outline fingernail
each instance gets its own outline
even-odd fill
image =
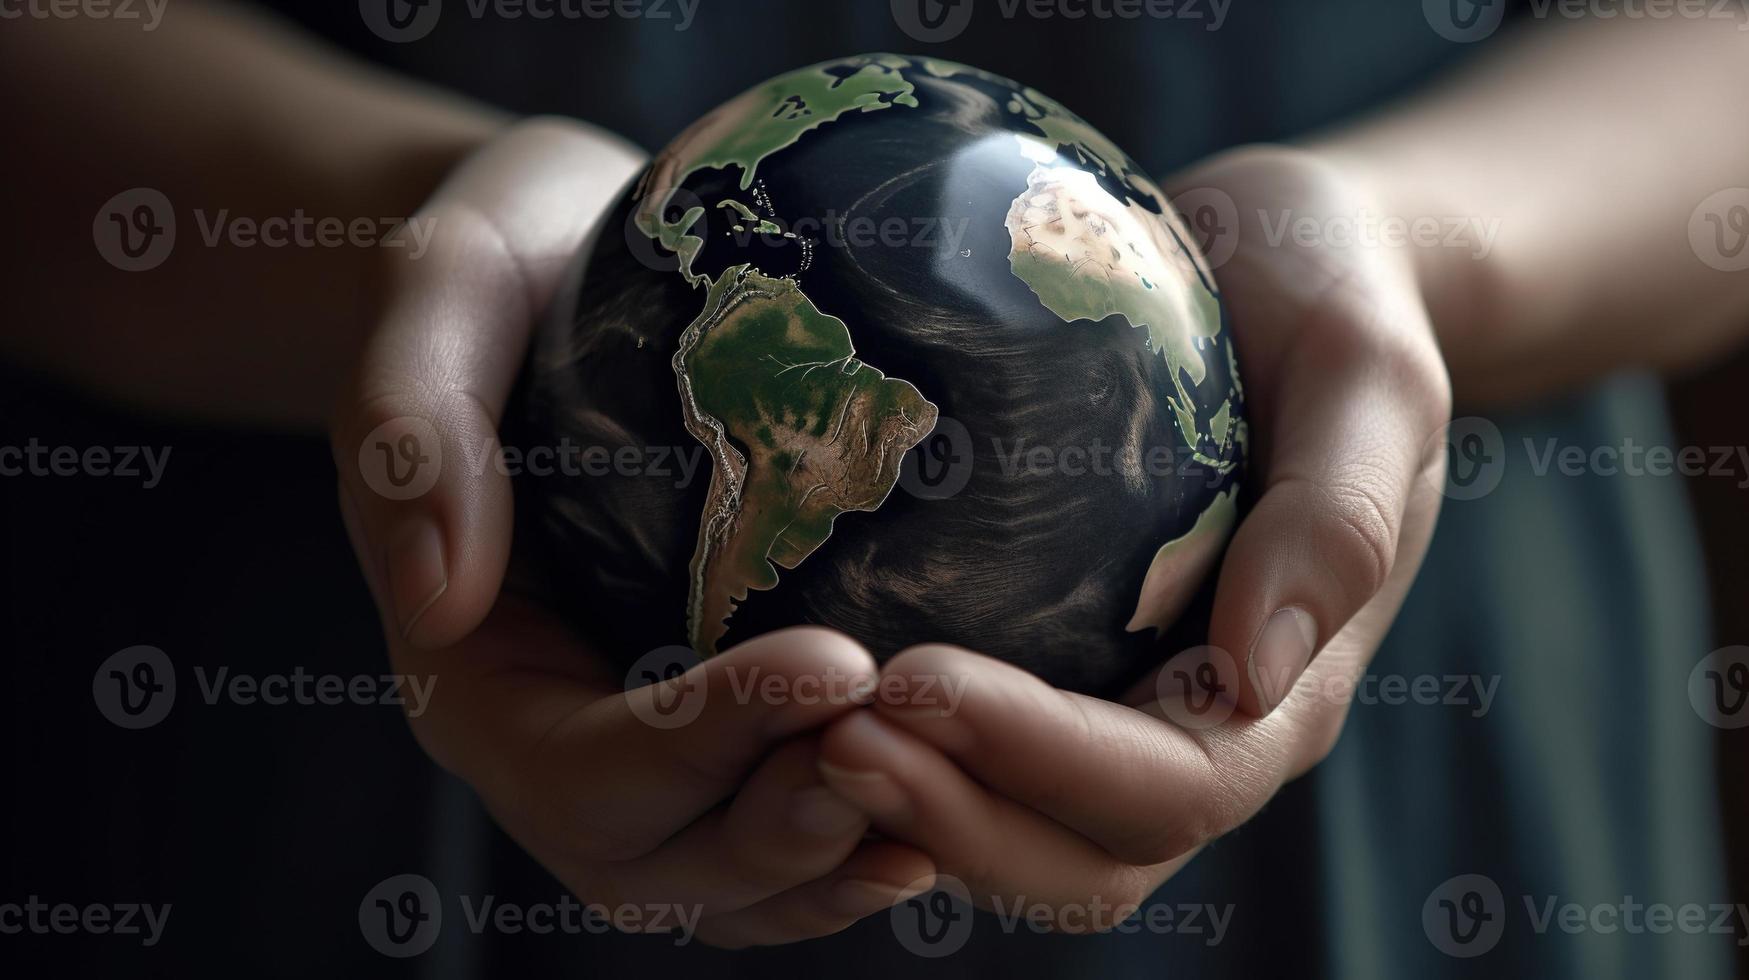
[[[447,589],[447,573],[442,536],[436,524],[425,518],[412,518],[396,530],[389,542],[386,566],[394,615],[402,638],[408,639],[421,618]]]
[[[859,808],[865,813],[885,817],[896,817],[904,813],[909,805],[904,793],[893,779],[881,772],[850,770],[821,760],[819,769],[828,785],[833,791]]]
[[[884,882],[859,879],[846,879],[833,886],[830,900],[836,912],[843,915],[860,916],[896,905],[927,891],[933,886],[933,877],[928,877],[906,886],[898,886]]]
[[[1266,713],[1278,706],[1309,663],[1316,645],[1316,623],[1308,612],[1298,607],[1288,607],[1277,611],[1268,620],[1253,649],[1250,664],[1251,679],[1260,704]]]
[[[790,810],[791,824],[801,832],[823,838],[843,837],[866,826],[866,814],[825,786],[814,786],[796,793]]]

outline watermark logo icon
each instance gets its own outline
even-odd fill
[[[899,485],[913,496],[923,500],[944,500],[956,496],[969,482],[975,462],[971,435],[965,426],[956,419],[941,415],[931,433],[903,457],[899,478]]]
[[[1708,266],[1721,272],[1736,272],[1749,270],[1749,188],[1726,188],[1714,193],[1701,202],[1691,214],[1688,226],[1689,242],[1695,254]]]
[[[436,484],[442,465],[441,439],[435,427],[425,418],[402,416],[384,422],[371,431],[361,443],[358,453],[358,464],[365,483],[374,491],[387,499],[400,501],[418,498],[431,490]]]
[[[1499,886],[1489,877],[1478,874],[1464,874],[1448,879],[1433,890],[1423,904],[1422,917],[1423,930],[1431,943],[1444,954],[1457,958],[1471,958],[1487,953],[1497,945],[1505,929],[1505,902]]]
[[[435,885],[423,875],[409,873],[392,876],[380,882],[365,894],[358,908],[358,923],[365,941],[378,952],[393,958],[407,958],[422,954],[435,943],[442,925],[441,899]]]
[[[1204,187],[1187,190],[1171,200],[1172,205],[1184,219],[1193,240],[1211,270],[1219,268],[1232,258],[1238,246],[1239,234],[1239,219],[1237,207],[1231,196],[1217,188]]]
[[[1505,0],[1423,0],[1423,12],[1428,24],[1442,38],[1457,43],[1472,43],[1486,39],[1497,31],[1503,22],[1505,11]]]
[[[702,712],[708,699],[708,681],[693,669],[702,663],[702,658],[690,646],[670,645],[652,650],[635,660],[626,674],[625,687],[629,694],[627,701],[634,715],[653,728],[668,730],[682,727],[696,720]]]
[[[973,929],[974,913],[969,891],[962,881],[952,875],[936,875],[932,889],[892,907],[890,919],[896,937],[904,948],[918,957],[937,959],[953,955],[965,946]],[[909,890],[926,885],[926,881],[914,882]]]
[[[1473,500],[1486,496],[1494,491],[1503,477],[1506,465],[1506,450],[1503,437],[1497,425],[1483,417],[1471,416],[1454,419],[1434,434],[1427,448],[1429,452],[1438,451],[1431,443],[1436,440],[1443,442],[1447,460],[1443,481],[1435,487],[1448,498],[1456,500]],[[1428,479],[1437,479],[1435,470]]]
[[[1182,728],[1198,730],[1214,727],[1229,719],[1236,707],[1240,681],[1237,661],[1230,653],[1218,646],[1198,646],[1184,650],[1167,661],[1156,676],[1155,691],[1157,699],[1168,720]]]
[[[93,238],[98,252],[111,266],[126,272],[142,272],[157,268],[167,260],[173,250],[176,237],[175,212],[167,196],[154,188],[139,187],[116,194],[100,208],[93,222]]]
[[[441,0],[360,0],[359,6],[361,18],[374,35],[392,43],[408,43],[424,39],[435,27],[442,13]]]
[[[1722,729],[1738,729],[1749,725],[1749,646],[1729,646],[1714,651],[1700,661],[1691,672],[1687,687],[1691,705],[1699,716],[1709,724]]]
[[[890,0],[891,11],[895,22],[902,32],[916,41],[927,43],[942,43],[952,40],[962,34],[970,22],[973,11],[973,0]]]
[[[174,705],[176,694],[174,669],[168,656],[158,648],[142,645],[127,648],[113,654],[101,663],[93,676],[92,689],[94,703],[101,714],[112,723],[124,729],[135,730],[153,727],[165,719]]]

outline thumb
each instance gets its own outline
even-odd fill
[[[1242,670],[1237,701],[1248,714],[1261,717],[1280,705],[1313,657],[1392,581],[1413,573],[1427,541],[1405,539],[1405,518],[1418,499],[1438,494],[1427,472],[1444,458],[1430,456],[1428,436],[1449,417],[1450,389],[1422,313],[1412,302],[1382,302],[1366,279],[1357,279],[1318,316],[1309,318],[1280,358],[1281,370],[1262,402],[1264,491],[1236,533],[1221,568],[1210,628],[1211,644],[1235,652]]]
[[[426,649],[453,644],[477,627],[494,604],[509,560],[513,517],[512,491],[498,440],[499,423],[524,355],[533,323],[551,301],[566,268],[587,233],[641,161],[636,154],[580,124],[537,120],[514,127],[464,163],[384,250],[382,309],[331,432],[347,528],[392,642]]]

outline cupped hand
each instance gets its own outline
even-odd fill
[[[1231,252],[1214,272],[1232,319],[1255,439],[1251,473],[1261,492],[1236,531],[1220,569],[1208,645],[1170,660],[1119,703],[1054,689],[1029,673],[968,651],[938,646],[908,650],[886,664],[876,705],[832,722],[821,743],[824,781],[867,813],[878,831],[922,848],[983,907],[1019,901],[1060,911],[1056,925],[1070,931],[1111,928],[1206,843],[1248,819],[1285,783],[1325,758],[1341,730],[1353,686],[1387,632],[1426,550],[1441,499],[1449,386],[1408,256],[1381,246],[1274,232],[1284,227],[1333,228],[1380,213],[1364,189],[1334,164],[1304,151],[1257,147],[1222,155],[1178,179],[1176,189],[1226,196]],[[1191,681],[1205,662],[1219,681],[1205,689]]]
[[[586,903],[674,925],[701,915],[700,938],[723,945],[784,942],[832,932],[903,897],[933,866],[917,849],[895,842],[863,841],[867,818],[825,787],[817,769],[819,726],[853,709],[876,674],[874,660],[856,643],[826,630],[797,629],[761,637],[666,682],[627,691],[624,677],[532,603],[502,593],[512,537],[512,490],[496,455],[498,426],[536,319],[550,303],[572,258],[642,163],[640,154],[578,123],[536,120],[514,126],[466,160],[401,234],[430,236],[422,248],[385,249],[380,313],[332,435],[345,523],[383,620],[390,657],[400,673],[434,679],[429,705],[410,722],[422,747],[475,788],[500,824]],[[748,676],[788,691],[837,691],[839,697],[749,698]],[[697,715],[670,725],[677,697]]]

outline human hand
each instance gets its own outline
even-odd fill
[[[1093,902],[1134,908],[1206,843],[1248,819],[1287,781],[1310,769],[1331,750],[1347,713],[1346,697],[1383,638],[1423,557],[1438,509],[1445,457],[1438,432],[1450,413],[1448,383],[1407,256],[1379,249],[1270,239],[1262,228],[1243,225],[1216,277],[1232,317],[1255,436],[1252,472],[1263,492],[1234,535],[1219,574],[1208,647],[1186,652],[1141,683],[1119,704],[1056,689],[1012,666],[960,649],[927,646],[904,652],[884,666],[878,703],[833,722],[821,742],[825,783],[868,813],[876,830],[924,849],[983,906],[1016,899],[1080,912],[1057,923],[1069,931],[1112,927],[1123,914],[1097,922]],[[1332,164],[1305,152],[1258,147],[1221,156],[1179,179],[1179,188],[1213,188],[1230,197],[1238,216],[1310,218],[1317,227],[1372,206],[1366,193]],[[1183,682],[1203,662],[1216,668],[1218,688],[1192,691]],[[924,692],[962,691],[956,704]],[[1190,706],[1213,693],[1218,711]]]
[[[576,123],[536,120],[511,128],[467,160],[410,223],[432,235],[425,251],[386,249],[380,317],[333,433],[343,515],[383,621],[390,656],[398,672],[437,681],[425,712],[409,721],[426,752],[475,788],[500,824],[587,904],[654,915],[657,909],[702,916],[698,936],[721,945],[784,942],[832,932],[899,899],[905,886],[933,872],[927,857],[904,844],[862,841],[867,819],[823,787],[817,772],[817,727],[849,710],[876,673],[871,655],[846,637],[804,628],[760,637],[667,682],[627,691],[624,677],[532,603],[501,594],[512,536],[512,492],[506,472],[493,464],[499,421],[523,358],[532,324],[550,302],[572,257],[642,162],[638,154]],[[749,699],[736,673],[794,692],[813,682],[842,697]],[[699,716],[676,728],[653,725],[659,699],[700,698]]]

